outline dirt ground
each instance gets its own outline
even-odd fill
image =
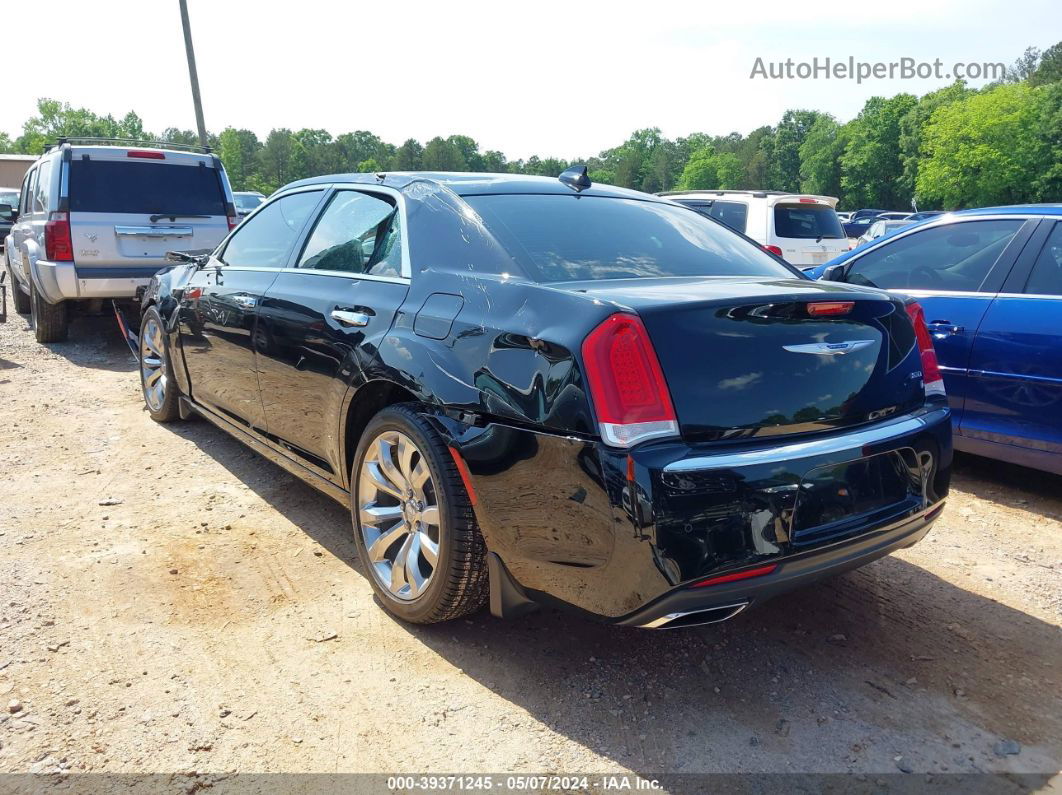
[[[415,627],[398,624],[374,604],[369,585],[355,569],[348,512],[202,421],[157,426],[143,412],[134,363],[107,316],[75,322],[71,343],[37,346],[23,318],[13,315],[0,332],[0,771],[150,772],[315,771],[556,773],[847,772],[873,775],[995,771],[1055,773],[1062,762],[1062,479],[985,460],[960,457],[946,513],[923,543],[857,571],[772,601],[721,626],[666,632],[615,629],[550,610],[507,623],[484,613],[446,625]]]

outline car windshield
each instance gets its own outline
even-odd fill
[[[795,274],[745,239],[691,209],[658,202],[598,196],[517,194],[465,196],[465,200],[482,219],[489,232],[498,240],[529,278],[542,282],[556,282],[646,277],[743,275],[773,277],[791,277]]]
[[[238,209],[248,211],[252,210],[258,206],[264,201],[263,197],[255,195],[237,194],[234,198]]]
[[[830,206],[809,204],[789,205],[778,204],[774,209],[775,233],[778,237],[796,239],[838,239],[846,237],[835,212]]]
[[[70,164],[70,210],[76,212],[96,212],[225,216],[226,212],[221,183],[214,168],[197,165],[179,165],[166,163],[83,159],[75,157]]]

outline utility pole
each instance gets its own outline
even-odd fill
[[[187,0],[179,0],[190,81],[200,143],[204,148],[208,146],[208,139],[204,119],[191,32],[187,4]]]

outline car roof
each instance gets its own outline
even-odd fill
[[[500,194],[547,194],[574,195],[575,191],[554,177],[513,174],[460,172],[396,172],[331,174],[299,180],[286,185],[280,190],[318,184],[347,183],[351,184],[382,185],[398,189],[403,189],[415,183],[429,182],[445,187],[462,196]],[[664,202],[652,194],[596,183],[590,188],[580,191],[579,195],[604,196]]]
[[[994,207],[986,207],[955,211],[950,214],[958,216],[1014,214],[1026,215],[1030,214],[1050,216],[1062,216],[1062,203],[1034,203]]]

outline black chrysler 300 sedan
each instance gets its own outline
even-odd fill
[[[742,236],[696,212],[655,196],[592,184],[577,168],[556,179],[486,174],[329,175],[290,184],[261,205],[208,257],[187,261],[157,276],[145,294],[138,342],[145,402],[152,417],[162,422],[197,413],[350,508],[360,562],[385,609],[410,622],[435,622],[466,614],[488,601],[496,615],[513,616],[542,603],[560,604],[617,624],[660,628],[714,622],[793,587],[861,565],[920,540],[940,512],[947,492],[952,454],[949,418],[932,344],[919,306],[872,289],[810,281]]]

